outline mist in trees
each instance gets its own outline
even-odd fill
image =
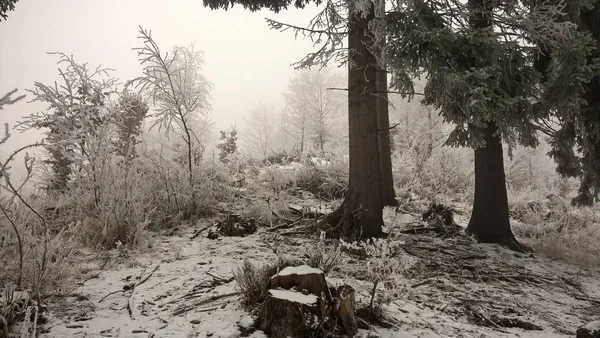
[[[157,126],[168,134],[172,132],[179,134],[185,143],[189,178],[189,183],[193,184],[193,164],[202,154],[204,146],[198,135],[199,131],[206,132],[210,125],[207,118],[211,108],[209,100],[212,84],[202,75],[202,69],[204,62],[201,51],[197,50],[193,46],[188,48],[174,46],[170,54],[168,52],[163,55],[159,47],[152,37],[150,32],[140,27],[139,33],[144,45],[135,49],[140,57],[140,62],[144,68],[144,75],[130,82],[150,98],[156,112],[153,126]],[[200,151],[194,148],[199,147]]]
[[[237,150],[238,132],[236,127],[232,126],[227,130],[220,130],[220,143],[215,147],[220,150],[219,156],[219,160],[224,163],[228,162],[231,155],[235,154]]]
[[[241,136],[244,146],[249,151],[248,155],[256,156],[261,159],[265,159],[275,147],[275,141],[274,134],[276,130],[276,120],[277,116],[273,108],[273,107],[261,100],[249,113],[242,128]]]
[[[288,92],[284,94],[285,105],[282,115],[282,130],[294,140],[293,148],[303,153],[307,150],[312,149],[323,152],[334,139],[338,139],[336,132],[344,127],[345,113],[345,94],[338,89],[343,88],[344,84],[342,75],[327,68],[318,68],[299,70],[289,83]]]

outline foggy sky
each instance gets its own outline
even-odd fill
[[[282,93],[286,92],[288,80],[294,71],[290,64],[299,60],[313,49],[310,40],[296,40],[292,32],[279,32],[268,29],[265,17],[292,24],[305,25],[317,11],[315,7],[299,10],[291,10],[276,14],[265,11],[252,13],[238,6],[228,10],[211,10],[202,6],[202,0],[173,0],[169,1],[147,0],[19,0],[14,11],[9,12],[7,21],[0,22],[0,96],[17,87],[23,94],[25,88],[32,88],[35,81],[49,84],[59,80],[57,69],[58,56],[45,54],[54,51],[73,55],[78,63],[86,62],[93,68],[99,65],[115,69],[114,76],[124,82],[142,74],[134,47],[142,46],[137,38],[139,25],[152,31],[152,36],[164,52],[174,45],[188,46],[194,42],[205,54],[205,75],[214,86],[211,103],[213,108],[211,116],[219,129],[234,123],[241,124],[244,118],[259,101],[263,100],[278,109],[283,105]],[[44,109],[43,105],[26,103],[29,98],[0,112],[0,122],[13,124],[23,116]],[[10,150],[42,137],[33,133],[22,135],[15,131],[8,145],[0,150],[0,157],[5,158]]]

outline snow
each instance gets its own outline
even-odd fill
[[[313,268],[307,265],[299,265],[301,266],[293,267],[287,267],[280,271],[277,275],[281,276],[296,275],[318,274],[323,274],[322,270],[317,268]]]
[[[235,281],[214,286],[215,276],[228,279],[247,257],[256,266],[275,261],[277,257],[264,241],[279,249],[279,254],[298,259],[302,251],[315,243],[314,239],[287,236],[279,241],[276,234],[261,231],[246,237],[226,237],[210,240],[201,236],[190,241],[190,235],[207,224],[200,223],[169,237],[157,237],[152,248],[144,251],[131,251],[128,257],[116,257],[102,270],[105,262],[92,255],[83,264],[90,268],[90,275],[98,274],[97,278],[87,279],[67,297],[54,297],[49,300],[50,319],[42,328],[41,338],[58,337],[204,337],[237,338],[245,328],[251,327],[252,318],[238,296],[225,297],[199,305],[180,315],[173,314],[179,307],[217,295],[226,295],[237,291]],[[410,235],[399,239],[407,242],[419,238],[413,250],[434,262],[441,259],[458,260],[462,255],[483,254],[489,258],[464,260],[478,276],[485,277],[485,269],[497,270],[501,274],[506,263],[516,270],[510,274],[534,273],[537,284],[551,279],[553,284],[538,285],[534,282],[474,280],[468,270],[444,272],[442,264],[433,270],[416,271],[412,277],[394,276],[395,280],[408,286],[398,291],[399,297],[383,307],[394,321],[395,328],[387,329],[375,327],[380,338],[397,338],[418,337],[427,338],[448,337],[515,338],[519,337],[542,338],[572,338],[576,330],[600,316],[597,304],[574,297],[575,290],[557,280],[558,276],[579,282],[585,291],[581,298],[600,299],[600,271],[592,269],[583,270],[575,266],[551,260],[540,255],[518,257],[514,253],[496,246],[476,244],[464,246],[464,253],[454,247],[451,239],[433,238],[426,242],[425,237]],[[544,331],[528,331],[479,326],[470,322],[465,314],[464,305],[462,299],[483,299],[487,303],[475,303],[474,306],[486,306],[491,310],[515,309],[522,313],[521,318],[542,326]],[[363,305],[369,303],[372,284],[363,278],[365,262],[343,253],[339,272],[329,272],[326,277],[329,286],[348,284],[356,289],[356,301]],[[121,290],[125,284],[136,280],[136,276],[146,276],[158,263],[161,267],[144,283],[136,287],[134,297],[136,310],[134,319],[130,317],[127,307],[130,292],[118,292],[98,302],[110,292]],[[273,296],[311,304],[316,303],[316,296],[281,290],[271,290]],[[304,264],[295,268],[283,269],[280,274],[323,273]],[[409,221],[406,215],[398,214],[394,226]],[[267,338],[262,331],[247,334],[252,338]],[[180,259],[172,259],[174,247],[181,251]],[[380,283],[378,293],[386,292],[384,283]],[[370,332],[361,329],[360,335],[365,336]],[[429,247],[448,252],[430,251]],[[398,260],[406,258],[399,254]]]
[[[272,289],[268,291],[270,295],[278,299],[286,300],[297,303],[308,305],[312,305],[316,304],[318,297],[314,295],[310,294],[306,295],[298,292],[288,290],[280,289]]]
[[[593,332],[594,331],[599,331],[600,333],[600,320],[595,320],[597,321],[593,321],[585,325],[584,328],[585,328]]]
[[[239,321],[239,325],[244,328],[251,328],[254,324],[254,319],[250,316],[245,316]]]
[[[263,331],[257,330],[259,331],[256,331],[249,336],[249,338],[268,338],[268,337]]]
[[[236,327],[231,326],[233,327],[226,328],[219,332],[215,332],[216,337],[221,338],[236,338],[240,337],[241,333],[239,329]]]

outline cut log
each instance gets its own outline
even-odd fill
[[[347,285],[343,285],[337,288],[338,306],[338,317],[341,325],[345,332],[347,337],[352,338],[358,331],[358,326],[357,321],[355,315],[355,290],[351,286]]]
[[[600,338],[600,320],[596,320],[598,321],[593,321],[589,323],[576,331],[576,338]]]
[[[322,325],[322,321],[325,317],[321,310],[323,306],[319,297],[310,294],[306,295],[299,292],[280,289],[269,290],[267,298],[260,308],[256,326],[268,335],[276,338],[299,337],[309,337],[315,328]]]
[[[326,283],[324,272],[322,270],[305,265],[294,267],[287,267],[271,278],[267,289],[276,289],[280,288],[290,290],[294,289],[299,292],[311,294],[321,297],[331,304],[332,298]]]
[[[334,329],[337,325],[336,321],[337,315],[333,298],[325,280],[324,272],[320,269],[312,268],[307,265],[288,267],[271,277],[268,284],[268,295],[261,307],[257,321],[257,327],[266,333],[278,337],[306,337],[317,335],[325,329]]]

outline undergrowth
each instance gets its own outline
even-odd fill
[[[261,304],[266,298],[268,290],[268,285],[270,278],[286,267],[290,266],[294,266],[299,263],[279,255],[278,258],[275,262],[265,264],[261,266],[257,266],[253,264],[246,258],[244,261],[242,266],[236,269],[233,273],[234,280],[236,281],[236,285],[242,296],[243,302],[245,305],[250,306]]]

